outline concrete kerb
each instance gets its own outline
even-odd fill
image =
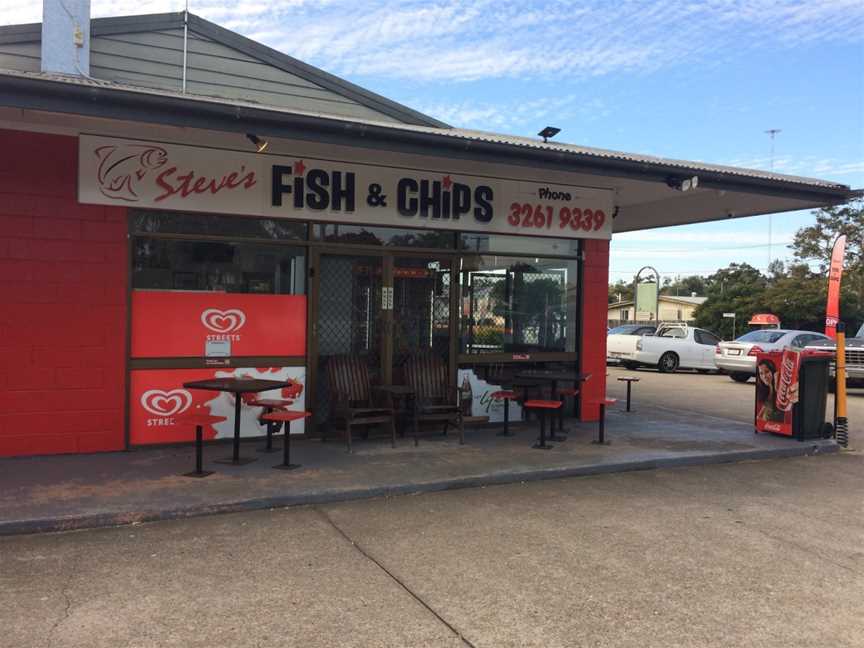
[[[802,443],[795,447],[765,449],[623,462],[522,471],[509,471],[407,484],[350,489],[326,490],[313,493],[247,499],[210,505],[146,511],[130,511],[102,514],[87,514],[39,519],[0,521],[0,536],[73,531],[94,528],[111,527],[209,515],[334,503],[357,500],[526,482],[634,471],[787,458],[840,452],[840,446],[830,442]]]

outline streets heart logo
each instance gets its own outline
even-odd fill
[[[167,163],[167,151],[161,147],[149,145],[110,145],[97,148],[94,152],[98,160],[97,177],[100,191],[104,196],[129,202],[135,202],[139,200],[138,188],[140,183],[150,171],[155,171]]]
[[[221,310],[219,309],[212,308],[204,310],[201,314],[201,320],[202,324],[215,334],[208,334],[206,339],[209,341],[220,340],[227,340],[236,341],[241,338],[235,332],[243,327],[246,321],[246,315],[241,309],[235,309]]]
[[[151,389],[143,393],[140,400],[142,407],[157,418],[147,419],[147,426],[175,425],[174,416],[186,411],[192,404],[192,396],[190,392],[184,389],[165,390]]]

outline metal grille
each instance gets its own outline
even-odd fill
[[[864,349],[853,348],[847,348],[845,354],[846,362],[847,366],[853,365],[864,366]]]
[[[316,385],[316,400],[315,404],[316,422],[325,422],[329,416],[330,397],[327,376],[327,361],[334,355],[350,354],[365,360],[372,380],[376,380],[380,372],[381,356],[380,314],[382,278],[381,258],[372,257],[322,256],[320,266],[320,281],[318,299],[318,344],[319,358]]]
[[[416,259],[394,259],[393,359],[396,370],[394,378],[401,381],[400,369],[410,355],[430,351],[446,361],[449,354],[450,331],[449,327],[451,278],[450,272],[441,262]]]
[[[507,270],[469,273],[467,291],[463,303],[463,339],[464,353],[480,353],[541,349],[545,351],[564,350],[567,316],[565,272],[561,271],[527,271],[511,268]]]

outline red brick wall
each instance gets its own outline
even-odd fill
[[[581,372],[592,374],[592,378],[585,383],[580,395],[582,420],[591,421],[598,420],[599,408],[594,402],[605,397],[606,377],[606,344],[609,254],[609,241],[601,240],[585,240],[583,246],[585,257],[583,268],[583,299],[582,334],[583,338]]]
[[[124,423],[127,250],[125,209],[77,204],[77,138],[0,129],[0,341],[0,456],[85,452],[123,449],[124,445]]]

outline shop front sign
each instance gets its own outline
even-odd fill
[[[397,168],[348,160],[325,160],[299,156],[260,154],[165,143],[81,135],[79,146],[79,202],[159,209],[326,221],[330,222],[552,237],[610,239],[614,208],[612,190],[519,179],[454,173],[441,166],[447,161],[429,157],[428,168]]]

